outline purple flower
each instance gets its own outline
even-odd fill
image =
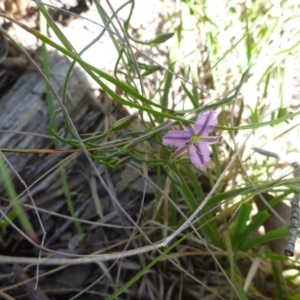
[[[212,144],[219,141],[220,137],[212,136],[207,135],[212,132],[216,124],[215,111],[209,111],[199,115],[193,127],[189,125],[185,125],[187,130],[170,130],[163,138],[163,145],[171,147],[180,147],[171,155],[170,159],[173,160],[181,155],[186,152],[188,152],[192,162],[196,168],[203,169],[207,163],[211,160],[210,152],[207,144]]]

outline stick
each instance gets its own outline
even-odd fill
[[[298,233],[299,215],[300,207],[299,205],[300,197],[299,193],[295,193],[291,203],[292,205],[291,217],[289,229],[288,241],[284,252],[286,256],[294,256],[295,243],[296,243]],[[292,165],[295,171],[294,172],[294,177],[299,179],[300,175],[300,170],[299,165],[296,161]],[[300,187],[300,182],[299,181],[296,185]]]

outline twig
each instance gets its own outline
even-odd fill
[[[289,230],[288,241],[284,252],[286,256],[294,256],[295,243],[296,243],[298,233],[299,215],[300,208],[299,206],[300,196],[298,192],[296,192],[291,202],[292,207],[290,223]],[[299,179],[300,175],[300,170],[298,162],[293,162],[292,165],[294,169],[294,177]],[[298,187],[300,187],[300,180],[297,184]]]

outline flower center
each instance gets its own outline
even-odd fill
[[[192,135],[191,139],[190,137],[190,141],[192,144],[196,144],[201,140],[201,136],[196,135]]]

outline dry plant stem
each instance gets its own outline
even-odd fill
[[[295,243],[296,243],[298,233],[299,217],[300,208],[299,206],[300,196],[298,192],[294,193],[294,196],[291,203],[292,204],[292,208],[290,224],[289,229],[288,241],[284,252],[286,256],[294,256]],[[295,162],[292,165],[294,169],[294,177],[298,179],[299,180],[300,175],[300,168],[299,163]],[[298,180],[297,186],[300,187],[300,180],[299,182]]]
[[[36,136],[42,138],[53,140],[55,139],[54,137],[42,134],[30,132],[19,131],[11,130],[7,129],[9,130],[0,129],[0,133],[11,133],[23,135],[25,134],[28,135]]]
[[[264,259],[261,257],[256,257],[255,259],[254,257],[253,263],[252,263],[246,278],[244,282],[244,283],[243,287],[244,291],[248,291],[249,287],[251,287],[251,285],[254,279],[255,279],[255,275],[256,275],[260,265],[261,265],[261,261]],[[262,255],[263,257],[264,248],[261,248],[259,251],[259,255]]]
[[[5,291],[0,290],[0,296],[4,297],[3,298],[3,299],[8,300],[16,300],[10,296],[4,292]]]
[[[88,256],[88,255],[81,257],[72,259],[68,258],[50,258],[44,257],[39,260],[39,264],[48,265],[65,265],[63,264],[73,265],[78,264],[97,263],[100,261],[107,261],[119,259],[147,252],[156,250],[161,247],[163,247],[163,243],[159,243],[161,244],[156,244],[149,246],[142,247],[139,249],[128,250],[125,252],[114,253],[108,254],[92,255]],[[32,264],[37,264],[37,258],[29,257],[14,257],[10,256],[0,255],[0,263],[9,263]],[[65,253],[61,252],[60,253],[65,256],[70,255]],[[45,249],[43,250],[49,251],[49,249]],[[75,255],[78,257],[80,255]]]

